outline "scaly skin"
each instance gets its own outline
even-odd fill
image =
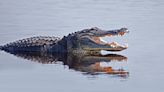
[[[42,52],[51,46],[56,44],[60,39],[61,38],[56,37],[40,36],[36,36],[38,37],[33,37],[20,40],[7,44],[3,46],[1,46],[1,49],[7,51],[7,52],[11,52],[16,51],[16,52],[18,51],[37,52]]]
[[[75,55],[78,54],[84,54],[88,55],[93,54],[98,55],[101,50],[112,51],[120,51],[128,48],[126,47],[128,46],[122,46],[115,43],[105,43],[99,39],[101,38],[99,37],[110,36],[125,35],[123,34],[128,33],[127,28],[123,28],[115,30],[102,30],[96,27],[93,28],[87,29],[70,34],[67,36],[65,36],[61,39],[57,37],[49,37],[41,36],[28,38],[24,39],[14,42],[7,44],[3,46],[0,46],[0,49],[10,53],[17,52],[37,52],[56,53],[71,53]]]

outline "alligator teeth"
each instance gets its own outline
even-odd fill
[[[108,42],[104,40],[100,37],[100,39],[99,37],[100,41],[105,42],[103,43],[108,43]]]
[[[114,45],[110,45],[112,47],[116,47]]]
[[[125,47],[128,48],[128,44],[126,42]]]
[[[105,44],[110,46],[114,48],[119,47],[128,48],[127,40],[125,41],[124,42],[124,43],[110,42],[107,41],[102,38],[104,37],[99,37],[99,42],[100,40],[101,44]],[[124,35],[121,35],[124,33],[121,33],[117,35],[120,37]],[[111,38],[112,41],[114,38]],[[109,36],[108,35],[108,37],[109,37]],[[125,43],[127,44],[124,44]]]
[[[123,45],[121,46],[127,48],[128,48],[128,44],[127,43]]]
[[[109,43],[110,46],[115,47],[119,46],[120,45],[116,42],[111,42],[113,43]]]

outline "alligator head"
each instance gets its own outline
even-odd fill
[[[76,32],[72,34],[70,34],[62,39],[62,40],[66,40],[67,46],[67,51],[71,52],[73,51],[80,52],[78,51],[93,52],[99,52],[100,50],[113,51],[121,51],[128,48],[128,46],[126,45],[121,45],[116,42],[110,42],[112,43],[104,42],[106,41],[102,40],[102,37],[106,37],[106,36],[110,38],[110,37],[115,36],[122,36],[129,32],[127,28],[123,28],[115,30],[103,30],[96,27],[88,29],[85,29],[81,31]]]

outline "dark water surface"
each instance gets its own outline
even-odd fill
[[[129,48],[127,50],[116,53],[129,59],[118,62],[118,60],[113,61],[108,63],[107,62],[97,63],[97,58],[99,62],[100,61],[104,61],[104,58],[100,60],[100,57],[93,58],[87,57],[80,61],[92,61],[95,63],[80,64],[70,65],[69,62],[75,62],[79,60],[78,58],[65,57],[63,59],[59,62],[50,62],[56,64],[41,64],[48,60],[54,60],[51,55],[46,57],[38,55],[33,56],[25,55],[17,57],[13,55],[0,51],[0,91],[3,92],[73,92],[77,91],[80,92],[107,92],[111,91],[136,92],[142,91],[149,92],[163,92],[164,78],[164,63],[163,59],[164,55],[164,40],[163,42],[164,36],[163,26],[164,22],[164,0],[0,0],[0,46],[9,42],[28,37],[42,35],[56,36],[61,37],[70,33],[83,29],[97,26],[103,29],[114,29],[118,28],[125,27],[129,28],[130,33],[128,37]],[[118,70],[124,69],[129,74],[121,75],[117,74],[113,74],[109,72],[100,72],[96,73],[92,70],[89,70],[99,64],[105,67],[107,65],[112,66],[108,69],[112,68]],[[62,61],[67,61],[66,65],[62,65],[66,62],[60,62]],[[113,57],[117,59],[121,57]],[[68,60],[62,60],[65,58]]]

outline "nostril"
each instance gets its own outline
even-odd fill
[[[130,31],[128,29],[126,33],[129,33]]]

